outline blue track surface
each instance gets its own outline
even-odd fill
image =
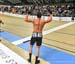
[[[22,38],[13,34],[11,34],[7,32],[0,32],[1,37],[9,41],[10,42],[12,42],[20,39]]]
[[[40,54],[40,58],[41,58],[53,64],[75,64],[75,54],[74,56],[66,53],[64,52],[59,51],[48,47],[43,45],[42,46],[40,50],[41,51]],[[0,32],[1,36],[2,37],[10,42],[16,41],[17,40],[22,39],[22,38],[12,34],[5,32]],[[24,44],[23,43],[18,45],[20,47],[27,51],[28,51],[29,46],[29,42],[28,42]],[[34,56],[35,55],[35,51],[36,47],[34,44],[33,51]]]

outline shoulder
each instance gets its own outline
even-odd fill
[[[45,23],[45,20],[41,19],[41,22],[44,23]]]
[[[38,19],[33,19],[33,21],[38,21]]]

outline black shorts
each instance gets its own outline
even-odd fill
[[[31,40],[30,44],[33,45],[34,45],[35,41],[37,46],[41,46],[42,42],[42,37],[32,37]]]

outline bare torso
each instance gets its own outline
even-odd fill
[[[35,19],[33,22],[33,32],[42,32],[43,28],[45,24],[44,20],[37,18],[39,19]]]
[[[25,17],[24,21],[25,19],[25,21],[33,24],[33,32],[42,32],[43,28],[45,24],[51,22],[52,20],[52,15],[51,15],[46,19],[48,20],[44,20],[40,18],[38,18],[33,20],[29,18],[28,17],[28,13]]]

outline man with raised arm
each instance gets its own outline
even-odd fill
[[[36,42],[36,53],[35,64],[41,63],[40,62],[40,60],[38,60],[40,51],[40,47],[42,43],[42,36],[43,38],[42,33],[43,27],[44,27],[46,23],[48,23],[52,21],[52,12],[50,10],[50,13],[47,19],[47,20],[42,19],[41,16],[42,16],[41,12],[37,12],[37,18],[33,20],[34,19],[29,18],[29,14],[27,13],[25,16],[24,21],[27,22],[32,23],[33,27],[33,31],[30,43],[29,52],[29,57],[28,61],[31,62],[32,53],[32,49],[35,42]]]

